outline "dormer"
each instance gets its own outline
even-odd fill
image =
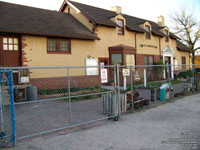
[[[145,30],[145,38],[147,39],[151,39],[151,33],[152,29],[151,25],[147,20],[146,22],[140,25],[139,26]]]
[[[121,15],[122,11],[121,7],[117,6],[113,7],[110,9],[118,14],[119,15],[114,16],[116,17],[111,18],[112,21],[118,25],[117,30],[118,35],[124,35],[125,34],[125,30],[126,22],[125,18]]]
[[[164,26],[161,30],[160,28],[160,32],[162,32],[165,36],[165,42],[169,42],[169,32],[170,34],[169,29],[166,25],[165,28]]]

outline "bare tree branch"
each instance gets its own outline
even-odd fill
[[[194,18],[194,14],[192,10],[191,12],[187,7],[185,7],[176,12],[175,11],[171,17],[172,18],[172,22],[174,25],[172,29],[174,30],[174,34],[181,38],[181,41],[187,45],[191,50],[191,53],[193,54],[193,58],[194,56],[194,52],[199,49],[200,49],[200,47],[195,48],[195,44],[200,40],[200,23]],[[193,64],[194,62],[194,58],[193,59]]]

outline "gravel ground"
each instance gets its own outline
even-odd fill
[[[124,115],[118,122],[110,122],[104,125],[95,127],[90,129],[71,133],[69,134],[56,136],[46,137],[40,137],[26,142],[18,143],[16,150],[72,150],[123,150],[181,150],[182,148],[180,144],[169,143],[170,138],[178,138],[182,137],[181,134],[187,134],[187,138],[193,136],[193,137],[197,136],[200,140],[200,94],[187,97],[177,100],[174,102],[165,104],[158,107],[154,108],[128,115]],[[200,150],[200,143],[199,141],[196,150]],[[189,149],[185,147],[185,150],[189,150]],[[177,139],[172,140],[177,142]]]

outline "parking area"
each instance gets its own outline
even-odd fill
[[[200,94],[187,97],[177,100],[174,102],[165,104],[155,108],[142,111],[132,114],[128,115],[124,115],[122,119],[118,122],[110,123],[90,129],[63,135],[47,137],[43,137],[37,138],[27,142],[19,143],[15,149],[20,150],[35,149],[39,149],[43,150],[47,149],[52,150],[56,149],[58,150],[68,149],[72,150],[79,149],[87,150],[85,149],[102,150],[108,149],[119,150],[123,149],[132,150],[170,150],[180,150],[184,148],[188,150],[187,143],[185,146],[180,144],[180,140],[184,141],[184,138],[194,144],[197,138],[200,139],[200,119],[199,121],[200,113],[200,100],[199,98]],[[200,148],[200,144],[198,141],[198,147],[194,145],[194,150],[198,150]]]

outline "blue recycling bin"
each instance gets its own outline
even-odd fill
[[[160,101],[165,102],[166,100],[166,89],[160,89]]]

